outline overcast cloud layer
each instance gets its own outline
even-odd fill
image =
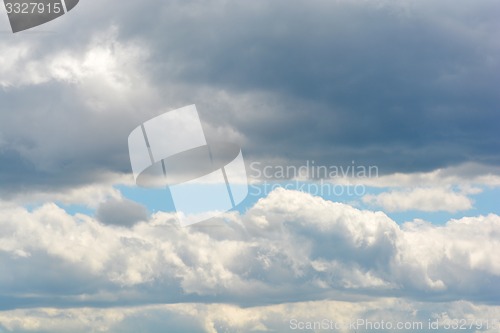
[[[5,197],[8,192],[102,181],[107,172],[130,172],[125,138],[137,124],[167,110],[196,102],[209,134],[230,136],[242,144],[247,156],[253,160],[277,160],[293,163],[313,159],[325,164],[346,164],[354,160],[359,164],[379,165],[381,173],[422,171],[469,162],[498,166],[499,78],[498,1],[466,1],[368,1],[246,2],[210,1],[84,2],[67,15],[29,33],[1,36],[0,75],[1,94],[0,131],[0,183]]]

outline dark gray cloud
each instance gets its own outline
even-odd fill
[[[11,70],[3,67],[0,115],[0,162],[3,166],[0,186],[10,192],[38,184],[43,187],[73,185],[97,178],[103,171],[130,172],[126,143],[127,134],[138,124],[162,111],[194,103],[198,105],[202,117],[214,131],[222,127],[231,128],[243,138],[245,152],[250,160],[282,159],[292,163],[313,159],[323,164],[349,164],[353,159],[359,164],[377,164],[381,173],[427,170],[471,161],[500,166],[498,151],[500,136],[498,129],[500,98],[496,88],[500,82],[499,47],[495,37],[500,29],[495,13],[500,9],[497,1],[476,2],[454,1],[406,3],[329,1],[228,3],[224,1],[151,1],[141,2],[82,3],[67,15],[43,27],[53,34],[1,35],[1,42],[8,47],[4,57],[19,55]],[[33,174],[44,174],[35,180]]]
[[[131,200],[124,199],[122,200],[110,200],[101,204],[96,211],[96,218],[104,224],[115,225],[130,227],[141,221],[146,221],[149,215],[147,209],[143,206]]]
[[[216,85],[230,92],[263,91],[279,96],[278,106],[253,104],[254,110],[233,110],[244,114],[233,118],[235,126],[248,137],[252,153],[258,156],[264,155],[300,159],[314,159],[344,163],[353,160],[378,163],[384,171],[405,171],[426,170],[472,160],[484,163],[499,164],[497,149],[500,140],[498,129],[500,100],[496,87],[500,79],[500,69],[495,59],[499,49],[491,34],[499,28],[496,18],[489,13],[498,10],[498,3],[485,2],[475,8],[446,12],[447,6],[426,2],[403,16],[396,14],[388,8],[378,8],[365,4],[309,2],[301,5],[275,2],[271,5],[228,5],[219,11],[205,13],[187,18],[179,29],[171,27],[159,41],[161,54],[182,64],[176,77],[191,84]],[[448,2],[449,7],[469,7],[461,2]],[[430,14],[427,7],[443,10],[439,16]],[[260,113],[266,116],[255,117],[250,113]]]

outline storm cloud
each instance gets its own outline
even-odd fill
[[[0,152],[2,168],[2,187],[12,192],[27,187],[68,186],[96,181],[103,172],[128,173],[130,169],[126,147],[126,136],[137,124],[167,110],[195,103],[209,131],[238,138],[249,158],[255,160],[278,159],[292,164],[314,159],[324,164],[347,164],[354,161],[378,166],[382,173],[423,171],[470,162],[499,166],[499,97],[496,87],[500,81],[497,35],[499,24],[494,14],[500,9],[496,0],[471,4],[465,1],[415,2],[365,1],[314,1],[289,3],[284,1],[242,3],[185,1],[120,2],[103,4],[83,3],[67,15],[44,26],[51,33],[16,36],[2,35],[1,75]],[[33,173],[44,175],[31,182]]]

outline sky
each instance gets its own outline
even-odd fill
[[[462,324],[465,332],[497,332],[500,325],[500,205],[500,20],[500,2],[493,0],[351,0],[267,1],[185,0],[103,1],[83,0],[70,12],[41,26],[13,34],[3,5],[0,14],[0,332],[314,332],[330,331],[347,332],[449,332],[451,323]],[[245,160],[250,194],[238,207],[206,222],[181,228],[168,191],[137,188],[132,174],[127,137],[136,127],[157,115],[195,103],[206,135],[239,144]],[[319,177],[294,171],[314,166],[330,170]],[[367,323],[392,324],[374,331]],[[371,167],[376,173],[358,173]]]

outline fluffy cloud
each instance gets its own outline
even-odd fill
[[[259,304],[341,297],[348,299],[364,296],[379,295],[449,300],[470,299],[497,302],[499,295],[495,287],[500,280],[500,268],[494,256],[500,249],[499,235],[500,217],[493,215],[453,220],[444,226],[436,227],[421,221],[414,221],[401,227],[381,212],[362,211],[347,205],[331,202],[303,193],[278,189],[259,201],[243,215],[228,213],[224,218],[186,228],[179,228],[174,215],[158,212],[148,221],[126,228],[101,224],[94,218],[80,214],[72,216],[53,204],[47,204],[31,212],[19,207],[6,206],[0,214],[0,250],[2,266],[11,268],[0,273],[1,293],[11,297],[2,307],[15,307],[20,304],[35,304],[43,306],[72,304],[89,305],[114,305],[125,301],[139,304],[155,302],[228,301],[244,304]],[[30,273],[34,270],[40,270],[36,277]]]
[[[2,67],[5,86],[0,92],[3,108],[9,108],[0,113],[0,195],[4,200],[50,193],[79,191],[83,187],[104,186],[118,180],[122,173],[130,171],[127,148],[127,137],[132,129],[160,108],[154,90],[141,70],[148,53],[147,48],[138,42],[119,42],[115,27],[97,32],[82,43],[79,48],[62,47],[57,49],[46,49],[43,41],[29,43],[29,47],[10,45],[9,48],[23,48],[22,56],[17,56],[15,52],[5,52],[0,56],[8,66]]]
[[[26,86],[39,85],[52,81],[73,84],[81,84],[89,89],[94,84],[94,89],[108,92],[115,91],[119,93],[133,93],[132,85],[141,83],[138,71],[141,62],[147,59],[148,53],[147,48],[137,42],[121,44],[118,40],[117,29],[114,25],[105,30],[91,36],[78,50],[63,46],[59,49],[46,49],[42,37],[39,42],[35,39],[28,40],[24,39],[12,41],[13,40],[1,40],[2,46],[5,50],[0,57],[2,79],[1,84],[4,89],[12,90]]]
[[[145,207],[133,201],[125,199],[120,200],[110,200],[103,203],[99,206],[96,212],[96,217],[101,223],[107,224],[127,226],[131,226],[138,222],[148,220],[148,212]]]
[[[392,325],[394,329],[381,331],[395,331],[398,325],[406,325],[407,329],[398,331],[449,332],[444,325],[456,323],[470,325],[478,331],[490,333],[497,331],[500,310],[498,306],[477,305],[467,302],[426,303],[390,298],[382,298],[375,300],[366,300],[354,302],[336,301],[326,301],[304,302],[244,308],[233,305],[192,303],[188,304],[157,305],[100,309],[90,308],[75,308],[65,309],[41,308],[0,312],[0,327],[6,332],[46,332],[59,333],[71,331],[76,333],[85,332],[116,332],[125,333],[140,330],[154,333],[159,332],[205,332],[209,333],[226,332],[266,332],[270,331],[287,332],[303,332],[312,331],[311,327],[316,327],[316,331],[351,332],[355,330],[359,332],[370,332],[369,326],[384,323],[385,327]],[[429,321],[438,325],[429,330]]]
[[[473,207],[473,201],[465,194],[456,192],[451,189],[439,188],[417,188],[404,191],[398,190],[386,192],[376,195],[365,195],[362,200],[366,203],[370,205],[381,207],[385,210],[391,212],[395,212],[413,210],[430,212],[441,211],[453,212],[469,210]]]

